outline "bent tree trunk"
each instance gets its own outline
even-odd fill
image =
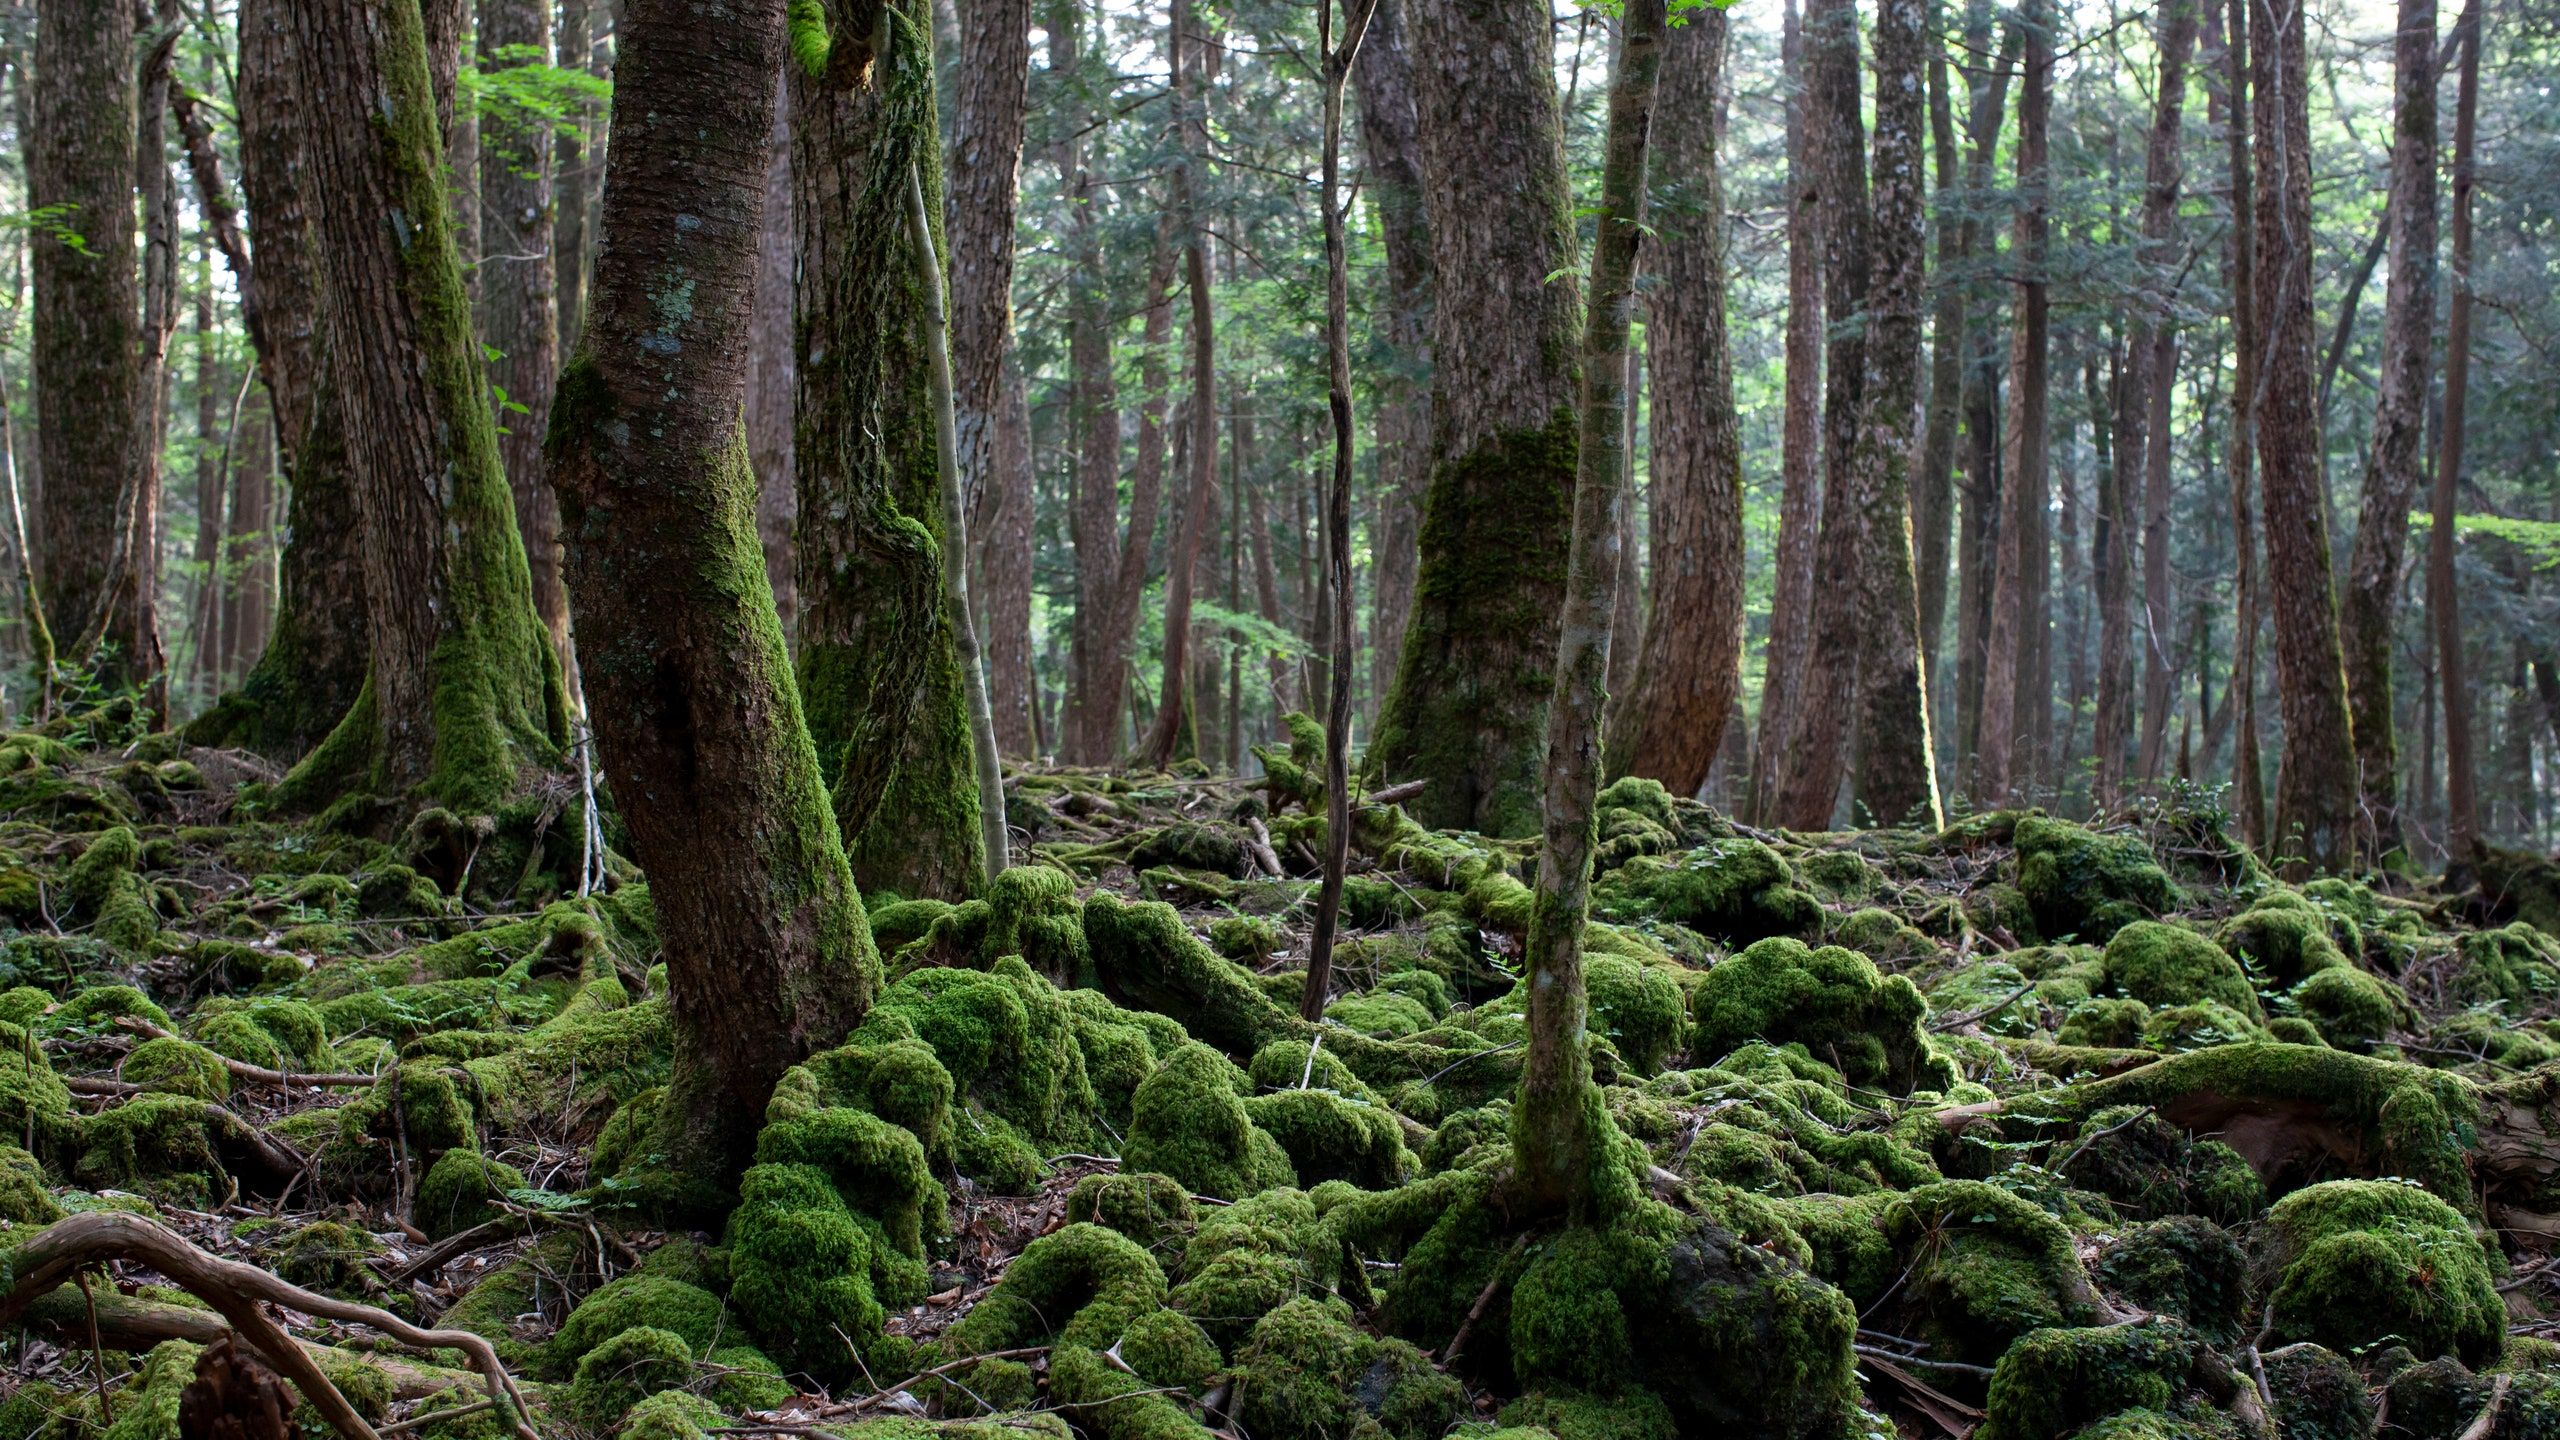
[[[857,883],[907,896],[959,900],[981,888],[985,867],[961,662],[943,602],[941,537],[944,527],[926,339],[928,311],[913,250],[907,171],[912,164],[925,179],[929,209],[940,203],[930,27],[920,10],[884,8],[877,31],[849,5],[826,12],[833,39],[814,69],[806,52],[790,70],[795,217],[799,228],[796,457],[798,494],[799,685]]]
[[[686,0],[626,0],[598,263],[584,336],[556,391],[547,456],[562,506],[567,571],[604,763],[637,859],[651,876],[670,985],[677,1055],[657,1148],[674,1160],[706,1210],[746,1164],[774,1082],[791,1063],[838,1039],[862,1018],[878,980],[876,953],[824,791],[765,574],[756,526],[757,488],[740,428],[767,129],[784,45],[781,0],[730,7],[710,24]],[[672,311],[662,303],[671,276],[689,286],[689,305]]]
[[[1725,11],[1704,8],[1669,33],[1650,144],[1660,177],[1646,203],[1656,241],[1646,266],[1662,283],[1650,298],[1648,339],[1652,371],[1651,496],[1654,529],[1653,595],[1631,692],[1611,714],[1609,773],[1653,777],[1679,796],[1696,794],[1717,754],[1740,687],[1744,568],[1741,450],[1726,329],[1725,220],[1716,119],[1729,26]],[[1611,642],[1634,646],[1636,636]]]
[[[1432,475],[1424,505],[1416,593],[1395,680],[1378,722],[1368,765],[1389,780],[1426,782],[1411,808],[1422,824],[1517,837],[1539,830],[1540,755],[1562,607],[1575,468],[1577,287],[1551,278],[1573,266],[1575,243],[1546,8],[1519,0],[1412,0],[1420,136],[1436,276],[1467,278],[1438,292],[1432,317]]]
[[[290,485],[279,570],[280,605],[263,650],[236,689],[186,728],[188,742],[204,746],[240,745],[276,760],[293,761],[321,742],[354,703],[368,677],[369,647],[353,490],[345,468],[340,391],[324,383],[319,298],[307,200],[307,164],[295,95],[298,86],[286,0],[244,0],[240,14],[239,92],[242,191],[248,205],[264,371],[278,447]]]
[[[32,86],[33,130],[26,136],[28,208],[52,214],[53,223],[31,227],[34,304],[32,321],[41,490],[37,544],[48,622],[66,645],[88,637],[102,624],[111,601],[113,552],[128,468],[143,446],[134,191],[136,131],[135,8],[128,0],[72,0],[37,11]]]
[[[1628,476],[1626,366],[1650,127],[1667,24],[1665,0],[1628,0],[1617,71],[1610,93],[1605,167],[1582,356],[1584,377],[1568,575],[1547,729],[1542,846],[1524,967],[1529,975],[1529,1048],[1512,1126],[1512,1184],[1530,1205],[1582,1223],[1605,1219],[1633,1199],[1629,1173],[1607,1153],[1613,1127],[1591,1078],[1581,949],[1597,830],[1594,806],[1600,778],[1601,725],[1618,569],[1619,501]]]
[[[320,264],[330,302],[326,317],[334,387],[345,399],[345,435],[368,597],[372,657],[366,690],[333,732],[287,779],[282,798],[304,804],[357,785],[475,812],[489,811],[518,787],[521,770],[555,764],[567,737],[560,667],[536,616],[446,203],[445,172],[423,26],[415,0],[291,0]]]

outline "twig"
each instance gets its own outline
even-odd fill
[[[76,1277],[86,1312],[88,1335],[97,1371],[97,1393],[103,1417],[110,1427],[115,1419],[107,1385],[107,1366],[105,1348],[100,1337],[94,1296],[91,1291],[88,1274],[84,1268]]]
[[[386,1437],[402,1433],[430,1424],[454,1420],[495,1409],[497,1401],[486,1399],[451,1409],[422,1412],[403,1420],[379,1427],[376,1431],[377,1436]]]
[[[1497,1265],[1441,1357],[1440,1363],[1443,1368],[1453,1365],[1461,1353],[1475,1325],[1482,1317],[1507,1275],[1511,1262],[1527,1244],[1525,1235],[1516,1240]]]

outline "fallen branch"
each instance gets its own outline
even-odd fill
[[[2513,1374],[2498,1374],[2489,1399],[2468,1427],[2458,1436],[2456,1440],[2488,1440],[2495,1430],[2512,1385]]]
[[[1358,803],[1364,807],[1395,805],[1420,796],[1428,786],[1426,781],[1417,779],[1399,783],[1369,792],[1359,797]]]
[[[318,1087],[363,1088],[372,1086],[379,1077],[371,1074],[343,1073],[307,1073],[278,1071],[216,1054],[217,1058],[227,1071],[235,1077],[255,1083],[282,1086],[300,1084]],[[116,1017],[115,1023],[119,1028],[150,1038],[184,1038],[141,1017],[128,1015]]]
[[[24,1240],[11,1255],[11,1286],[0,1300],[0,1329],[15,1323],[34,1301],[62,1286],[84,1267],[115,1259],[144,1264],[212,1306],[265,1361],[287,1377],[345,1440],[379,1440],[378,1433],[358,1414],[310,1355],[262,1307],[264,1301],[320,1318],[367,1325],[412,1348],[461,1350],[481,1373],[493,1403],[510,1414],[519,1440],[542,1440],[527,1421],[524,1400],[487,1339],[464,1331],[423,1329],[383,1309],[309,1292],[258,1268],[212,1255],[149,1219],[121,1212],[99,1211],[66,1217]]]
[[[1275,879],[1285,879],[1286,875],[1275,850],[1267,827],[1259,816],[1247,816],[1246,821],[1249,833],[1248,850],[1256,864],[1264,873]]]

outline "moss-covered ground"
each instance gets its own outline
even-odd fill
[[[649,1208],[671,1033],[646,877],[614,857],[602,891],[581,897],[578,796],[555,784],[489,817],[345,801],[317,819],[276,819],[268,769],[94,715],[0,738],[0,1251],[71,1212],[122,1207],[305,1287],[488,1337],[527,1386],[544,1435],[1084,1436],[1099,1440],[1982,1436],[2345,1439],[2560,1436],[2560,937],[2508,899],[2553,883],[2549,861],[2501,855],[2496,889],[2448,892],[2396,876],[2280,884],[2203,808],[2096,817],[1974,814],[1942,832],[1762,833],[1638,780],[1608,787],[1587,957],[1593,1070],[1614,1136],[1598,1227],[1573,1228],[1508,1206],[1509,1098],[1520,1077],[1531,844],[1420,828],[1397,806],[1359,807],[1334,990],[1317,1025],[1298,1018],[1323,821],[1312,725],[1251,779],[1030,769],[1008,777],[1018,866],[976,899],[867,894],[886,981],[866,1021],[783,1078],[723,1225],[672,1230]],[[98,1291],[98,1344],[76,1291],[57,1293],[0,1343],[0,1440],[170,1440],[209,1315],[155,1274],[117,1265]],[[284,1315],[368,1418],[442,1440],[498,1440],[456,1356],[384,1348],[369,1330]]]

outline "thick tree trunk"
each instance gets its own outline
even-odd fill
[[[1760,716],[1749,789],[1753,818],[1765,821],[1774,816],[1810,640],[1816,540],[1822,515],[1821,444],[1824,326],[1820,196],[1811,152],[1804,48],[1794,0],[1788,0],[1783,20],[1782,55],[1788,80],[1786,109],[1788,301],[1785,327],[1781,449],[1782,491],[1770,626],[1765,648]]]
[[[1985,649],[1973,788],[1984,803],[2005,803],[2033,782],[2038,770],[2035,721],[2050,706],[2050,672],[2044,668],[2048,583],[2045,521],[2048,498],[2048,284],[2045,274],[2048,227],[2047,160],[2053,54],[2049,8],[2039,0],[2030,0],[2017,22],[2025,32],[2017,171],[2019,194],[2009,264],[2018,277],[2010,350],[2008,408],[2001,449],[2001,515]]]
[[[1878,82],[1873,163],[1873,265],[1866,307],[1869,334],[1857,465],[1865,517],[1858,605],[1840,623],[1857,641],[1857,724],[1853,792],[1873,824],[1922,824],[1934,832],[1943,822],[1931,729],[1908,497],[1915,450],[1926,236],[1923,164],[1923,59],[1926,14],[1922,0],[1879,0],[1873,38]]]
[[[546,121],[497,114],[484,121],[481,132],[479,314],[493,388],[499,393],[500,446],[533,583],[534,603],[565,669],[571,661],[568,608],[562,581],[557,507],[544,471],[542,447],[560,354],[555,306],[555,192],[550,173],[552,136]],[[552,60],[549,0],[478,0],[478,65],[483,74]]]
[[[326,292],[333,391],[344,398],[345,451],[364,562],[372,656],[368,687],[327,741],[287,778],[288,798],[316,802],[352,785],[413,796],[470,813],[492,809],[520,786],[522,770],[556,762],[567,728],[560,671],[533,608],[530,576],[514,518],[453,233],[424,31],[412,0],[289,0],[288,16],[300,69],[299,111],[308,148],[310,200]]]
[[[2118,412],[2121,424],[2111,498],[2117,502],[2102,521],[2109,531],[2109,550],[2102,562],[2101,642],[2096,719],[2096,793],[2101,806],[2114,804],[2122,788],[2131,694],[2131,615],[2123,587],[2129,576],[2129,494],[2136,477],[2142,477],[2146,498],[2143,531],[2146,654],[2139,775],[2155,779],[2174,677],[2165,636],[2171,608],[2168,532],[2170,439],[2166,429],[2176,343],[2172,322],[2179,271],[2175,234],[2182,183],[2180,149],[2187,66],[2197,32],[2199,0],[2160,0],[2156,30],[2159,64],[2140,218],[2144,293],[2136,303]]]
[[[1605,163],[1581,357],[1583,382],[1569,562],[1547,731],[1542,837],[1536,891],[1522,966],[1529,977],[1528,1051],[1512,1124],[1512,1186],[1525,1205],[1587,1224],[1612,1217],[1633,1200],[1631,1176],[1610,1154],[1611,1123],[1590,1073],[1582,944],[1597,831],[1594,801],[1602,778],[1600,748],[1617,565],[1619,496],[1626,483],[1626,360],[1651,121],[1667,27],[1664,0],[1627,0],[1618,67],[1610,89]]]
[[[986,873],[958,640],[944,608],[941,538],[948,523],[940,492],[926,333],[929,310],[916,265],[908,193],[910,165],[923,175],[931,211],[939,173],[929,18],[913,6],[880,10],[884,48],[873,52],[874,29],[855,6],[829,12],[836,40],[823,69],[792,66],[790,106],[799,269],[796,365],[800,690],[857,883],[907,896],[956,900],[978,892]]]
[[[30,227],[27,239],[33,258],[33,369],[41,488],[36,543],[48,622],[66,646],[89,636],[103,624],[113,599],[115,546],[128,478],[145,445],[134,200],[137,103],[134,6],[127,0],[65,0],[37,11],[32,84],[33,130],[26,135],[28,207],[57,216],[55,224]]]
[[[1806,145],[1823,240],[1823,312],[1834,322],[1825,347],[1822,413],[1823,499],[1808,588],[1810,616],[1791,720],[1778,761],[1774,823],[1807,830],[1827,829],[1836,806],[1858,690],[1863,567],[1870,549],[1868,493],[1860,467],[1873,218],[1869,210],[1861,99],[1858,20],[1854,0],[1808,0],[1801,32],[1807,88]]]
[[[2253,425],[2257,438],[2285,744],[2278,771],[2275,848],[2293,871],[2338,869],[2352,860],[2357,820],[2357,778],[2344,758],[2354,753],[2332,579],[2319,426],[2314,401],[2312,362],[2313,316],[2307,51],[2302,0],[2249,0],[2253,81],[2250,99],[2256,158],[2253,235],[2259,267],[2255,300],[2261,367]]]
[[[745,422],[750,458],[758,479],[757,525],[766,571],[786,640],[796,635],[798,613],[793,534],[798,512],[795,463],[795,411],[796,229],[792,189],[788,77],[776,76],[775,120],[768,137],[764,196],[758,238]]]
[[[2423,448],[2433,336],[2438,212],[2435,48],[2438,28],[2436,0],[2401,0],[2395,37],[2395,116],[2389,201],[2390,265],[2384,322],[2381,384],[2356,536],[2341,604],[2341,624],[2362,794],[2363,856],[2370,863],[2403,845],[2392,679],[2395,619],[2410,511],[2424,474]]]
[[[773,75],[784,59],[779,0],[732,6],[710,18],[681,0],[625,0],[624,45],[593,307],[555,403],[550,454],[603,761],[637,860],[652,878],[676,1038],[675,1070],[656,1146],[689,1185],[677,1203],[712,1212],[750,1156],[774,1082],[794,1062],[837,1041],[861,1018],[879,979],[870,932],[844,857],[763,575],[755,524],[757,487],[740,432]],[[673,314],[662,304],[666,275],[688,278],[690,304]]]
[[[1352,71],[1366,189],[1377,214],[1385,260],[1386,303],[1381,330],[1398,363],[1389,373],[1369,377],[1378,394],[1372,434],[1381,489],[1374,549],[1371,695],[1382,698],[1391,686],[1414,605],[1420,523],[1431,471],[1430,354],[1427,327],[1433,289],[1432,238],[1425,197],[1414,68],[1401,0],[1377,0]]]
[[[2481,836],[2472,748],[2471,699],[2467,686],[2455,562],[2457,518],[2465,436],[2473,299],[2470,291],[2479,73],[2482,20],[2480,0],[2468,0],[2459,21],[2461,53],[2457,97],[2450,232],[2451,288],[2439,448],[2432,488],[2426,602],[2437,651],[2443,710],[2446,787],[2446,851],[2456,865],[2469,862]]]
[[[1426,782],[1411,808],[1421,823],[1519,837],[1539,831],[1541,754],[1566,576],[1576,441],[1578,288],[1557,275],[1573,268],[1575,247],[1547,8],[1520,0],[1414,0],[1412,21],[1420,138],[1436,275],[1467,278],[1437,291],[1432,317],[1432,473],[1419,543],[1416,595],[1397,671],[1369,753],[1369,766],[1385,778]]]
[[[1169,39],[1177,148],[1172,181],[1189,300],[1191,364],[1187,493],[1167,563],[1162,664],[1158,713],[1135,758],[1139,763],[1162,768],[1183,752],[1184,731],[1191,718],[1186,692],[1190,655],[1192,602],[1197,558],[1214,497],[1218,433],[1214,311],[1198,170],[1206,155],[1206,124],[1197,109],[1202,99],[1195,91],[1197,59],[1184,53],[1194,43],[1189,0],[1174,0]]]
[[[972,0],[961,33],[948,165],[953,350],[962,474],[983,528],[983,611],[987,628],[991,695],[1000,747],[1016,757],[1032,755],[1030,634],[1033,488],[1027,416],[1016,355],[1011,299],[1018,175],[1025,130],[1032,0]]]
[[[324,384],[320,296],[307,196],[311,182],[304,144],[290,16],[285,0],[245,0],[240,15],[241,186],[247,204],[273,441],[290,482],[276,583],[274,623],[234,631],[265,645],[235,691],[186,728],[191,744],[244,746],[276,760],[293,761],[321,742],[355,702],[369,674],[370,643],[354,491],[347,474],[341,419],[344,392]]]
[[[1726,324],[1726,222],[1719,154],[1719,101],[1728,37],[1727,12],[1708,8],[1668,33],[1650,137],[1652,184],[1647,219],[1655,239],[1645,267],[1660,283],[1650,296],[1647,339],[1652,371],[1651,445],[1652,595],[1632,689],[1611,711],[1609,772],[1656,778],[1676,795],[1695,795],[1719,751],[1739,688],[1745,588],[1741,452]],[[1639,649],[1638,635],[1612,635],[1612,648]]]

